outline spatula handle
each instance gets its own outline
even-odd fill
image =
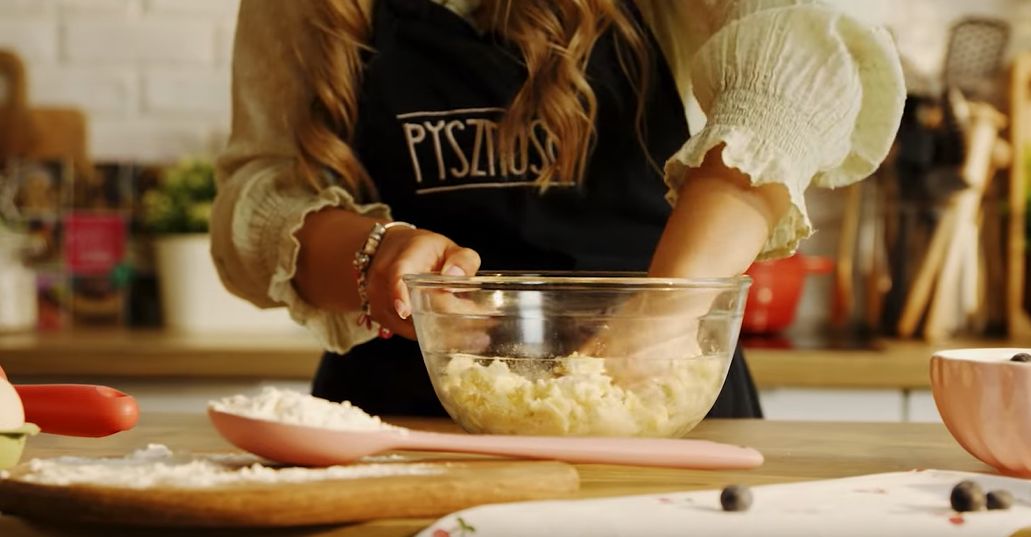
[[[547,437],[464,435],[412,432],[405,440],[404,449],[439,451],[457,451],[525,458],[552,459],[575,463],[611,464],[720,470],[756,468],[763,463],[763,455],[755,449],[701,440],[591,437]]]
[[[138,421],[139,413],[137,403],[133,397],[112,388],[100,386],[64,384],[46,385],[16,385],[15,388],[22,400],[25,410],[26,420],[37,425],[46,433],[82,437],[102,437],[133,428]]]

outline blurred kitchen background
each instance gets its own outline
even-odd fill
[[[138,396],[144,409],[176,409],[241,386],[272,383],[305,389],[319,354],[313,342],[280,310],[262,312],[228,295],[219,285],[207,253],[207,221],[213,189],[211,160],[226,139],[230,122],[229,75],[237,0],[0,0],[0,365],[22,380],[90,380],[114,385]],[[889,25],[903,55],[910,95],[905,122],[890,159],[873,178],[854,188],[809,193],[809,209],[818,231],[798,258],[756,266],[743,339],[771,419],[937,420],[927,387],[926,361],[932,348],[973,341],[1002,346],[1031,339],[1025,294],[1026,177],[1031,66],[1031,3],[1023,0],[838,0],[831,2],[861,18]]]

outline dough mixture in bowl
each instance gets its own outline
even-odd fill
[[[687,359],[635,360],[598,359],[575,354],[557,359],[521,359],[489,358],[464,354],[427,359],[438,395],[450,414],[468,431],[494,434],[682,437],[703,419],[721,390],[729,365],[730,355],[708,356]]]

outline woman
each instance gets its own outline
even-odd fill
[[[234,117],[231,142],[219,163],[219,193],[214,213],[213,254],[228,289],[262,307],[284,306],[329,349],[314,380],[314,395],[351,402],[377,414],[440,414],[415,342],[403,274],[435,271],[469,276],[480,269],[635,270],[661,277],[723,277],[741,274],[756,258],[788,255],[812,232],[802,194],[809,185],[839,187],[867,177],[884,158],[898,125],[904,97],[901,70],[889,35],[813,2],[790,0],[723,2],[695,0],[310,0],[287,2],[242,0],[234,60]],[[743,358],[738,352],[712,416],[760,417],[758,401]],[[685,115],[685,98],[693,93],[709,121],[691,137]],[[358,262],[358,278],[352,277],[354,254],[367,247],[375,254]],[[394,219],[415,225],[376,226]]]

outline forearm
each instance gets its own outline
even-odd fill
[[[298,258],[297,271],[293,280],[294,287],[303,300],[315,307],[331,311],[356,311],[361,307],[356,281],[351,272],[353,256],[364,244],[374,224],[379,220],[340,209],[327,209],[308,216],[297,237],[301,245]]]
[[[761,251],[773,227],[790,205],[786,190],[780,185],[752,187],[746,176],[723,165],[718,149],[708,156],[702,167],[692,171],[680,190],[678,199],[653,258],[648,274],[658,277],[697,278],[729,277],[743,273]]]

